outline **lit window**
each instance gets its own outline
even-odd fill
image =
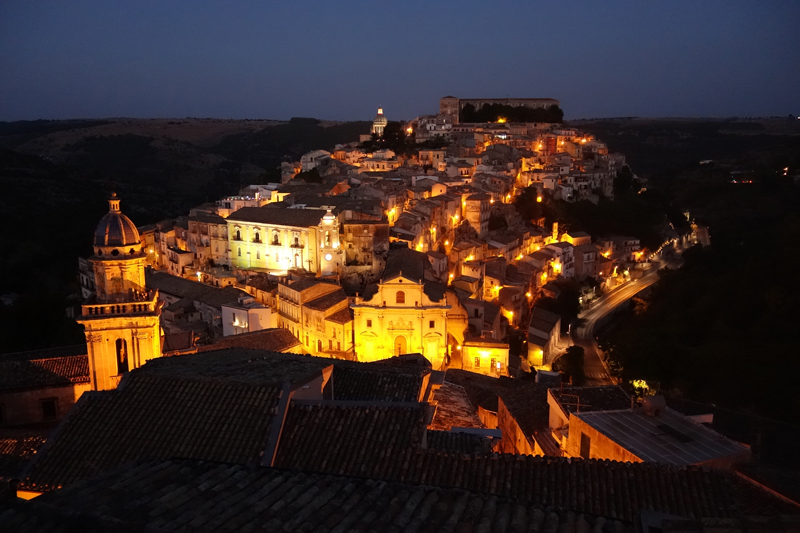
[[[476,368],[480,368],[480,357],[475,357],[474,362],[474,367]]]

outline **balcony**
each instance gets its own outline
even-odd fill
[[[305,247],[304,244],[300,243],[295,243],[290,245],[291,248],[299,249],[303,249]]]

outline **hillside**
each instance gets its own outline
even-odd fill
[[[62,345],[81,341],[82,335],[76,324],[63,316],[68,297],[77,290],[77,257],[89,255],[94,226],[107,210],[106,198],[113,190],[123,199],[123,210],[138,226],[189,213],[190,207],[236,193],[243,185],[273,181],[279,177],[278,167],[283,160],[294,161],[310,150],[358,140],[359,134],[369,132],[370,122],[325,123],[311,119],[293,119],[287,122],[244,120],[191,119],[116,119],[85,121],[35,121],[0,123],[0,221],[7,230],[0,233],[0,294],[18,294],[16,305],[0,307],[0,352]]]

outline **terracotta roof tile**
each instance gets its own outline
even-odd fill
[[[433,399],[436,409],[430,428],[448,431],[453,427],[482,428],[483,426],[477,413],[477,408],[471,402],[464,387],[446,381],[434,393]]]
[[[88,358],[85,354],[47,359],[15,360],[0,362],[0,390],[11,391],[9,390],[62,386],[66,386],[78,383],[85,383],[89,381]]]
[[[223,337],[213,344],[198,347],[198,352],[205,352],[219,350],[229,348],[242,348],[273,351],[274,352],[284,352],[289,351],[293,348],[300,345],[300,341],[288,330],[283,328],[271,328],[263,330],[224,337]]]
[[[425,372],[418,368],[397,367],[382,365],[368,365],[343,361],[335,361],[332,387],[333,399],[337,401],[376,401],[415,402],[419,400]]]
[[[618,410],[631,408],[631,397],[620,386],[611,385],[607,386],[580,387],[568,386],[550,389],[550,393],[565,413]],[[580,401],[580,408],[577,407]]]
[[[493,532],[539,531],[546,533],[561,531],[610,531],[617,533],[632,533],[632,525],[554,509],[521,500],[456,489],[319,474],[185,460],[153,461],[133,465],[40,497],[35,500],[14,502],[0,516],[0,528],[13,528],[21,533],[46,530],[46,525],[64,523],[69,516],[81,517],[81,525],[92,531],[114,530],[123,531],[164,531],[168,530],[217,531],[482,531],[490,525]]]
[[[36,490],[51,490],[131,460],[150,458],[167,458],[176,456],[257,465],[265,448],[270,424],[278,398],[279,387],[215,380],[189,380],[134,371],[117,390],[106,392],[85,393],[26,472],[21,486]]]
[[[324,311],[348,299],[343,289],[339,289],[315,299],[304,304],[306,306],[312,309]]]
[[[485,454],[490,452],[492,447],[492,440],[484,435],[462,432],[434,430],[428,429],[426,436],[427,448],[455,454]]]
[[[275,466],[310,471],[371,477],[388,472],[405,451],[420,446],[425,429],[423,404],[411,404],[355,405],[323,403],[308,404],[294,401],[290,407],[279,443]]]

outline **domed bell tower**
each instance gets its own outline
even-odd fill
[[[129,218],[120,212],[120,199],[113,193],[109,201],[109,212],[99,221],[94,238],[94,253],[89,260],[92,265],[95,277],[96,295],[84,304],[78,322],[84,326],[88,352],[92,390],[106,390],[115,388],[125,373],[142,365],[148,360],[161,356],[160,309],[157,291],[148,291],[145,286],[145,264],[146,254],[142,247],[138,230]]]
[[[341,261],[341,250],[337,220],[335,216],[329,208],[325,216],[324,214],[319,226],[320,246],[320,276],[330,276],[340,273]]]

